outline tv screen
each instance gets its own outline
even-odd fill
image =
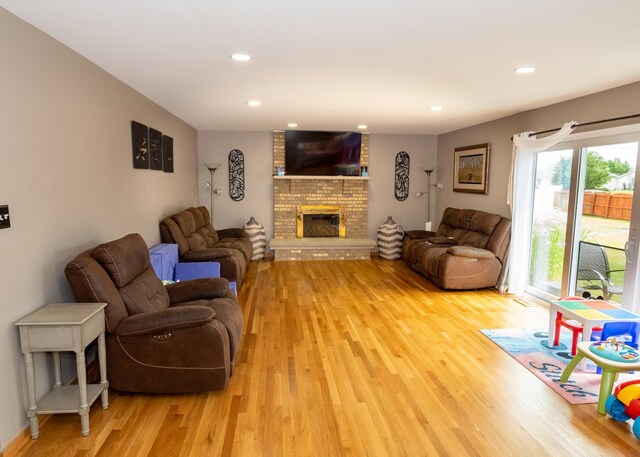
[[[360,172],[360,158],[362,133],[353,132],[289,131],[285,131],[285,170],[287,175],[318,176],[358,176]]]

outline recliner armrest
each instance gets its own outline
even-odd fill
[[[419,230],[412,230],[405,232],[406,237],[410,239],[425,239],[433,237],[436,235],[436,232],[431,231]]]
[[[443,246],[449,245],[450,246],[454,246],[458,244],[458,243],[456,239],[452,237],[439,236],[435,236],[427,239],[428,242],[432,244]]]
[[[168,308],[163,310],[143,313],[128,317],[119,324],[115,333],[120,336],[134,336],[200,326],[210,321],[216,316],[216,312],[211,308],[204,306],[185,306],[176,308]]]
[[[218,235],[219,239],[236,238],[249,238],[242,228],[226,228],[228,229],[216,230]]]
[[[490,259],[497,258],[493,252],[486,249],[478,248],[470,246],[455,246],[447,249],[447,253],[459,257],[463,257],[481,259]]]
[[[196,262],[216,260],[234,256],[234,250],[227,248],[216,248],[215,247],[211,248],[198,250],[189,250],[183,254],[181,260],[191,262],[196,261]]]
[[[177,282],[166,286],[171,305],[196,300],[203,299],[208,300],[216,298],[221,298],[226,296],[229,290],[228,280],[224,278],[201,278],[190,280]]]

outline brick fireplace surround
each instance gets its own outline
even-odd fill
[[[368,177],[274,176],[274,237],[268,245],[273,252],[275,260],[328,260],[369,259],[371,250],[375,247],[375,241],[367,239],[368,213]],[[297,222],[298,208],[301,204],[307,206],[322,205],[329,205],[343,208],[344,214],[345,234],[344,238],[333,237],[325,238],[297,238]],[[274,171],[277,166],[284,167],[285,155],[285,132],[274,132]],[[361,165],[368,165],[369,153],[368,134],[363,134],[361,148]]]

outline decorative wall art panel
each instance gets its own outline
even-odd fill
[[[149,147],[150,169],[154,170],[158,170],[162,171],[163,167],[162,156],[162,133],[159,131],[149,127]]]
[[[410,160],[409,153],[402,151],[396,155],[395,164],[395,198],[400,201],[406,200],[409,194],[409,180]]]
[[[237,201],[241,201],[245,196],[245,185],[244,162],[244,155],[240,150],[235,149],[230,152],[228,157],[229,167],[229,194],[232,200]]]
[[[143,169],[149,169],[149,147],[148,130],[147,126],[134,121],[131,122],[132,141],[133,163],[134,168]]]
[[[173,138],[164,134],[162,142],[162,150],[163,168],[164,172],[173,173],[174,171],[173,146]]]

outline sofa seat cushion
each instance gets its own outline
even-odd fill
[[[423,273],[436,278],[439,274],[440,268],[440,263],[449,248],[447,247],[440,247],[432,246],[434,247],[426,248],[422,249],[420,253],[421,264]]]
[[[245,263],[249,262],[251,258],[253,252],[251,243],[248,238],[226,238],[224,239],[220,239],[216,245],[216,247],[232,249],[241,252],[244,258]]]

